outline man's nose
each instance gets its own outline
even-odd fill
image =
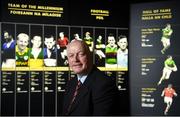
[[[27,43],[23,42],[22,45],[25,45]]]
[[[75,60],[73,61],[78,61],[79,60],[78,55],[74,55],[73,59]]]

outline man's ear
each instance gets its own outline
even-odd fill
[[[33,39],[32,38],[31,43],[33,43]]]
[[[53,42],[53,45],[57,44],[56,43],[55,39]]]
[[[44,39],[44,44],[47,45],[46,39],[45,41]]]

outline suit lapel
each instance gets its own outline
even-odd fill
[[[72,100],[72,99],[75,89],[77,82],[77,78],[76,77],[74,78],[70,81],[69,81],[68,85],[68,89],[66,89],[66,95],[65,93],[66,97],[64,100],[64,106],[66,110],[64,111],[67,111],[69,105],[71,100]]]
[[[95,68],[94,67],[88,75],[85,81],[82,85],[82,87],[80,87],[79,92],[76,97],[76,99],[75,99],[73,104],[72,105],[70,112],[72,112],[78,105],[81,101],[82,99],[83,101],[83,97],[89,92],[89,88],[91,84],[92,80],[93,82]]]
[[[70,112],[74,110],[78,105],[83,98],[88,92],[88,88],[84,86],[82,86],[79,90],[79,91],[72,105]]]

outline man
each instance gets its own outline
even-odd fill
[[[34,35],[32,41],[31,39],[32,47],[31,49],[30,47],[30,53],[29,66],[32,67],[43,67],[43,63],[44,65],[43,60],[43,50],[41,46],[42,42],[42,40],[41,36],[36,35],[35,37]]]
[[[89,47],[90,51],[92,52],[94,48],[94,44],[93,39],[90,34],[90,32],[86,32],[85,35],[84,40]]]
[[[16,66],[27,67],[28,66],[29,54],[29,48],[27,47],[29,43],[29,36],[25,33],[20,33],[17,37],[16,53]]]
[[[67,38],[64,34],[64,32],[60,32],[59,34],[59,38],[57,40],[57,47],[58,51],[57,49],[58,53],[57,51],[58,56],[60,59],[58,61],[58,65],[62,66],[63,65],[67,65],[68,64],[67,59],[67,55],[66,46],[69,42],[68,37]]]
[[[171,28],[171,24],[166,24],[166,27],[162,29],[162,36],[161,41],[163,45],[163,49],[161,51],[162,54],[165,54],[165,52],[170,46],[170,39],[173,32],[173,30]]]
[[[6,67],[10,68],[14,68],[15,66],[15,45],[16,43],[12,36],[13,35],[8,34],[10,33],[6,31],[4,31],[4,41],[5,41],[2,46],[2,68]]]
[[[118,38],[119,41],[117,43],[119,47],[118,51],[117,52],[117,63],[119,68],[126,68],[127,70],[128,64],[128,52],[127,45],[128,47],[127,37],[124,35],[120,35]]]
[[[177,67],[173,59],[172,60],[172,56],[168,55],[166,61],[165,59],[164,65],[163,72],[159,82],[158,83],[159,86],[161,84],[163,80],[168,80],[169,79],[172,72],[172,71],[176,72],[177,71]]]
[[[103,38],[102,35],[99,35],[97,39],[96,40],[95,51],[94,49],[95,57],[95,62],[97,66],[104,66],[105,64],[105,56],[106,58],[105,53],[105,47],[106,47],[104,43],[102,42]]]
[[[66,46],[69,42],[68,38],[64,35],[64,32],[60,32],[59,34],[59,38],[57,40],[57,46],[58,50],[60,48],[66,49]]]
[[[57,54],[57,50],[55,46],[56,42],[54,39],[55,38],[51,35],[52,36],[45,37],[45,41],[44,42],[46,46],[46,49],[45,47],[43,52],[44,56],[44,65],[47,67],[52,67],[57,65],[56,54]]]
[[[117,66],[117,47],[115,38],[111,33],[108,37],[108,44],[107,44],[105,49],[106,57],[105,62],[106,62],[105,66],[107,67],[116,68]]]
[[[115,79],[110,78],[94,66],[93,67],[92,57],[91,53],[87,44],[83,41],[77,40],[73,40],[67,47],[67,53],[69,65],[72,70],[76,75],[77,73],[77,78],[69,79],[66,89],[64,97],[63,111],[63,115],[113,115],[117,114],[115,110],[119,108],[114,104],[118,104],[117,97],[118,99],[118,91],[116,86]],[[80,82],[81,85],[77,87],[77,82]]]
[[[168,104],[167,105],[164,111],[164,115],[167,115],[169,110],[171,106],[173,101],[173,97],[176,96],[177,96],[177,94],[173,88],[172,89],[172,84],[168,84],[168,87],[163,89],[165,90],[162,91],[162,92],[161,96],[164,97],[164,103]]]
[[[82,40],[79,35],[80,34],[76,33],[74,35],[74,39],[78,40]]]

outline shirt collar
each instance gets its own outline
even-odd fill
[[[86,79],[88,75],[77,75],[78,81],[80,80],[82,84],[83,84]]]

